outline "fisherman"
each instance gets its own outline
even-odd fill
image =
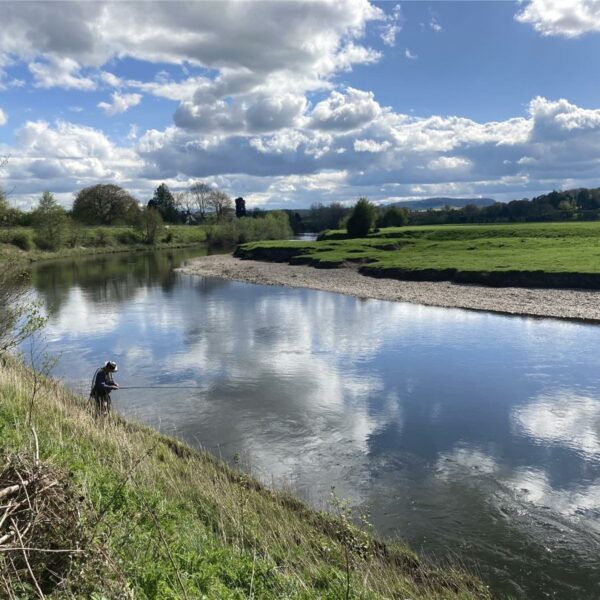
[[[111,401],[110,392],[119,388],[118,384],[113,379],[113,373],[118,371],[117,364],[113,361],[107,361],[104,366],[98,369],[94,376],[90,398],[94,400],[97,414],[101,416],[106,416],[110,413]]]

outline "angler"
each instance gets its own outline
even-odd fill
[[[110,393],[114,390],[119,389],[119,385],[113,380],[113,375],[118,369],[117,364],[113,361],[107,361],[104,366],[96,370],[93,377],[90,395],[90,400],[95,403],[96,414],[99,416],[106,416],[110,413],[111,403],[111,398]]]

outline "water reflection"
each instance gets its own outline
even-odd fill
[[[110,357],[120,362],[121,385],[196,385],[199,389],[121,391],[114,402],[123,413],[230,458],[239,451],[251,469],[265,480],[291,484],[318,506],[332,486],[356,504],[372,503],[375,526],[384,534],[400,535],[432,555],[459,552],[464,561],[478,561],[480,573],[500,591],[524,598],[597,598],[600,584],[596,555],[598,541],[600,470],[600,386],[596,380],[599,331],[598,327],[358,299],[315,291],[246,285],[213,278],[193,278],[171,270],[190,254],[181,252],[142,256],[124,256],[39,266],[34,275],[35,287],[51,313],[48,331],[52,348],[65,351],[58,371],[72,386],[84,388],[96,365]]]

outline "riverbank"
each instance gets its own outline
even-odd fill
[[[359,273],[357,265],[342,268],[318,269],[311,266],[238,259],[230,255],[213,255],[193,260],[180,270],[195,275],[217,277],[263,285],[277,285],[307,288],[359,297],[443,307],[487,311],[513,315],[520,315],[600,322],[600,292],[579,290],[494,287],[456,284],[448,282],[408,281],[368,277]]]
[[[18,548],[14,528],[0,522],[0,572],[0,595],[15,596],[39,584],[45,597],[89,597],[93,593],[109,598],[313,598],[366,598],[461,599],[490,598],[487,588],[477,580],[454,569],[438,569],[426,564],[407,548],[397,544],[385,544],[353,526],[343,506],[337,506],[342,518],[314,511],[293,495],[267,488],[252,477],[158,432],[117,417],[103,423],[94,419],[84,399],[73,394],[56,381],[34,378],[32,372],[16,362],[0,362],[0,431],[2,435],[0,489],[28,487],[29,499],[39,510],[61,504],[61,512],[52,516],[52,526],[26,530],[28,546],[42,550],[26,550],[29,566],[22,564],[20,584],[11,578],[7,548]],[[27,469],[30,477],[22,484],[17,469]],[[31,406],[35,437],[28,425],[28,411]],[[44,485],[32,485],[32,472]]]

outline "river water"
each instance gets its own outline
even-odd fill
[[[87,392],[94,369],[108,358],[119,362],[118,382],[123,386],[198,386],[180,390],[123,390],[112,395],[114,406],[125,415],[231,460],[236,459],[266,482],[292,487],[317,507],[326,507],[331,487],[358,507],[370,507],[373,522],[380,535],[402,538],[433,560],[459,562],[478,572],[498,594],[524,598],[596,599],[600,597],[600,379],[600,327],[547,319],[522,318],[354,298],[318,291],[253,285],[185,275],[172,270],[201,250],[103,256],[35,265],[32,285],[49,312],[48,350],[62,354],[55,372],[72,388]]]

